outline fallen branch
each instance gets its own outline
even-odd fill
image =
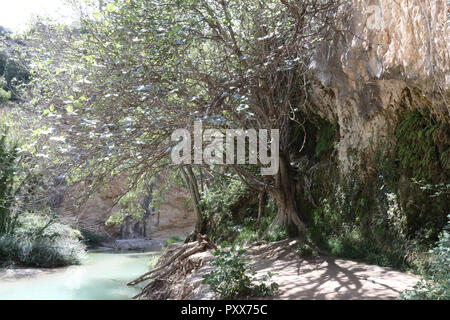
[[[218,247],[211,242],[207,236],[198,234],[196,242],[189,243],[184,245],[166,262],[161,266],[155,268],[136,279],[130,282],[126,285],[134,286],[135,285],[151,279],[158,279],[160,280],[165,278],[174,272],[182,266],[181,262],[188,257],[197,253],[206,251],[208,249],[215,249]],[[144,291],[152,284],[148,284],[143,290]],[[137,297],[141,295],[140,293]]]

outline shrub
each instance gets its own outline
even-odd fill
[[[23,61],[16,61],[12,58],[8,58],[4,67],[4,77],[7,83],[7,88],[11,91],[13,99],[17,99],[18,95],[18,90],[21,85],[29,82],[31,75],[26,66],[25,66]]]
[[[2,129],[0,140],[0,234],[7,233],[12,233],[15,227],[16,223],[17,214],[12,214],[17,210],[13,210],[16,205],[16,193],[15,189],[16,173],[19,169],[17,164],[19,156],[16,145],[10,145],[7,141],[7,130]]]
[[[4,234],[0,236],[0,263],[4,266],[17,264],[25,266],[40,267],[58,267],[81,263],[85,253],[85,245],[79,240],[82,238],[80,232],[66,225],[56,223],[54,218],[51,218],[45,215],[26,213],[19,217],[13,234]]]
[[[34,197],[36,193],[36,186],[39,182],[37,178],[37,174],[27,167],[26,157],[18,151],[17,144],[7,141],[6,130],[2,130],[0,140],[0,262],[3,266],[15,264],[40,267],[56,267],[80,263],[85,251],[85,246],[80,242],[81,236],[80,232],[60,223],[55,222],[56,218],[49,209],[35,205]]]
[[[289,238],[289,234],[286,228],[282,226],[278,225],[275,225],[273,229],[267,232],[263,239],[269,242],[274,242],[283,240]]]
[[[168,238],[165,243],[164,245],[164,249],[165,248],[172,244],[173,243],[175,243],[183,241],[183,239],[181,239],[181,238],[177,236],[173,236],[173,237]]]
[[[216,178],[210,187],[202,193],[201,202],[202,208],[204,215],[208,217],[209,222],[207,228],[208,234],[213,241],[220,242],[226,241],[229,242],[234,242],[241,234],[246,237],[255,229],[255,224],[257,212],[251,202],[251,194],[247,186],[240,181],[220,178]],[[246,241],[242,237],[239,241]]]
[[[446,179],[450,168],[450,125],[447,123],[435,121],[428,112],[421,114],[417,109],[407,114],[398,125],[395,133],[397,138],[396,151],[397,158],[399,159],[401,169],[408,173],[412,178],[425,179],[430,181],[437,178]]]
[[[38,239],[32,239],[22,238],[12,235],[4,235],[0,237],[0,265],[4,267],[16,264],[23,266],[40,267],[60,267],[75,264],[80,264],[83,259],[85,251],[84,245],[77,239],[62,237],[52,240],[44,238]]]
[[[322,120],[319,124],[320,128],[317,132],[316,140],[315,155],[319,158],[332,152],[336,144],[336,138],[338,134],[339,130],[337,123],[329,123]]]
[[[0,51],[0,77],[3,76],[6,64],[7,58],[6,54],[2,51]]]
[[[240,244],[251,243],[261,238],[275,217],[277,210],[275,202],[271,197],[264,197],[263,206],[263,211],[258,222],[258,198],[242,181],[231,179],[215,178],[214,182],[202,194],[202,209],[204,213],[208,218],[207,231],[208,235],[214,242],[223,243],[221,242]]]
[[[223,247],[213,253],[216,258],[209,263],[216,269],[203,277],[203,283],[208,284],[216,295],[222,299],[233,299],[252,296],[272,296],[278,288],[278,283],[267,283],[272,276],[270,272],[259,280],[254,279],[255,272],[248,272],[250,266],[246,255],[246,251],[242,248],[237,248],[233,246],[227,250]]]
[[[5,89],[0,88],[0,104],[4,103],[10,100],[11,98],[11,93],[4,90]]]
[[[401,294],[400,298],[405,300],[409,299],[432,300],[450,300],[450,214],[449,217],[449,222],[443,231],[435,248],[430,251],[432,255],[428,263],[428,269],[424,278],[415,286],[413,290],[407,291]]]

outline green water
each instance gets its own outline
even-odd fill
[[[94,300],[116,300],[129,299],[139,292],[139,287],[130,287],[125,284],[144,273],[155,263],[161,253],[88,253],[86,261],[82,265],[48,270],[32,275],[13,277],[5,277],[0,280],[0,299],[25,299],[77,300],[81,299]]]

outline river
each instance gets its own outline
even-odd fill
[[[51,269],[27,269],[9,270],[6,274],[0,275],[0,300],[16,299],[33,300],[117,300],[130,299],[140,291],[139,287],[130,287],[125,284],[144,273],[155,264],[161,253],[157,252],[148,252],[144,253],[88,253],[85,261],[82,265]]]

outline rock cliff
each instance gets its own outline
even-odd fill
[[[114,199],[122,193],[124,189],[123,179],[110,184],[97,192],[83,203],[79,208],[75,208],[73,195],[78,194],[80,190],[79,186],[70,187],[64,191],[63,199],[59,207],[62,221],[78,228],[85,232],[100,236],[106,240],[121,239],[137,239],[168,238],[174,236],[183,237],[192,232],[195,224],[195,216],[189,202],[189,195],[186,190],[172,182],[168,182],[168,187],[161,195],[161,202],[156,210],[150,210],[140,219],[126,217],[121,224],[106,224],[109,218],[124,208],[114,203]],[[136,199],[137,205],[143,207],[148,204],[150,194]],[[167,177],[163,176],[156,180],[154,188],[160,188],[167,183]]]
[[[349,155],[350,149],[363,150],[373,147],[380,138],[393,137],[392,131],[404,111],[430,107],[433,115],[440,119],[448,119],[450,115],[450,28],[448,22],[449,14],[447,0],[413,0],[407,1],[379,0],[354,0],[352,7],[344,9],[350,13],[342,27],[345,31],[322,46],[311,66],[319,80],[313,91],[314,104],[311,111],[331,121],[337,121],[340,129],[339,159],[347,169],[353,165]]]

